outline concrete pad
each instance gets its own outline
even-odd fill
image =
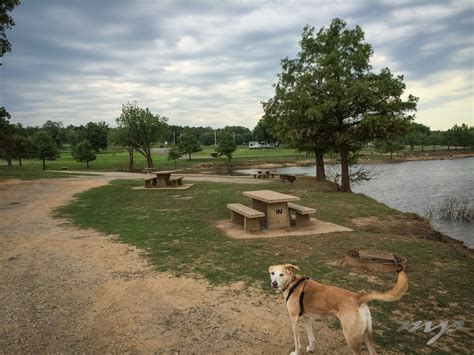
[[[267,238],[293,236],[305,236],[322,234],[336,232],[349,232],[353,230],[351,229],[331,223],[318,220],[311,217],[309,226],[301,227],[292,227],[270,230],[264,229],[259,232],[246,232],[241,225],[234,224],[229,219],[217,221],[216,227],[222,231],[228,236],[235,239],[246,239]]]
[[[138,187],[134,187],[131,189],[138,190],[154,190],[152,191],[159,190],[184,190],[188,189],[193,186],[195,185],[193,184],[183,184],[185,185],[174,187],[160,187],[146,188],[143,186]]]

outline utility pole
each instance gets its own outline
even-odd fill
[[[215,130],[214,133],[215,142],[215,146],[217,146],[217,130]]]

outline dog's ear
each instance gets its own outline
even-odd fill
[[[270,273],[273,271],[271,270],[275,267],[272,265],[270,267],[269,265],[268,272]]]
[[[293,273],[295,273],[299,270],[301,269],[297,266],[290,264],[286,264],[285,263],[284,268]]]

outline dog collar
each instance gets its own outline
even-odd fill
[[[293,275],[293,276],[289,283],[282,289],[280,290],[282,293],[286,291],[292,282],[294,282],[295,278],[296,278],[294,274]]]

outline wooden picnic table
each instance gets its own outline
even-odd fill
[[[273,229],[285,227],[290,227],[290,216],[288,208],[288,202],[297,201],[301,198],[294,196],[285,194],[269,190],[258,190],[256,191],[249,191],[243,192],[243,195],[252,198],[252,208],[264,213],[268,229]]]
[[[172,173],[173,173],[179,170],[171,170],[169,171],[154,171],[153,174],[156,174],[157,178],[157,182],[156,186],[159,187],[167,187],[172,185],[172,183],[170,179]]]

